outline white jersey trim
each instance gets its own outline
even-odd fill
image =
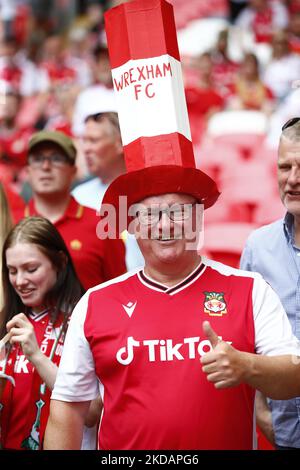
[[[144,269],[138,272],[138,277],[141,283],[150,289],[170,295],[174,295],[186,288],[192,284],[205,272],[206,266],[200,261],[196,268],[184,278],[179,282],[173,286],[168,286],[159,282],[155,280],[145,273]]]
[[[48,314],[50,310],[48,307],[47,309],[43,311],[38,313],[31,311],[29,312],[28,317],[32,320],[36,322],[38,322],[48,315]]]

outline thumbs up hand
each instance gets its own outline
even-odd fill
[[[227,342],[220,340],[217,334],[213,329],[208,321],[203,321],[203,332],[211,344],[213,349],[201,358],[202,368],[203,372],[207,375],[207,381],[214,383],[215,388],[219,389],[233,387],[240,384],[243,380],[246,372],[247,363],[246,362],[246,353],[237,350],[227,343]]]
[[[216,333],[212,328],[209,322],[210,321],[204,321],[203,324],[203,331],[205,335],[210,342],[212,346],[213,349],[216,349],[215,348],[220,341],[221,343],[221,341]]]

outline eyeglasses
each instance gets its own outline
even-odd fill
[[[172,222],[182,222],[189,219],[191,217],[192,211],[193,206],[196,205],[196,202],[191,204],[175,204],[169,207],[164,208],[164,209],[157,207],[152,206],[149,208],[142,209],[136,212],[136,216],[141,225],[153,225],[157,224],[160,220],[163,213],[167,214],[167,215]]]
[[[282,126],[282,131],[283,131],[288,128],[293,126],[295,124],[300,121],[300,117],[294,117],[290,119]]]
[[[29,165],[34,168],[38,168],[42,167],[45,161],[46,161],[54,167],[62,167],[67,164],[71,164],[71,161],[65,155],[59,154],[53,154],[49,156],[46,156],[42,154],[35,154],[29,156],[28,161]]]

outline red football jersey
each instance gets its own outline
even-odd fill
[[[2,444],[5,449],[10,449],[19,450],[22,448],[29,448],[28,441],[37,446],[42,442],[46,424],[49,414],[50,396],[50,392],[46,387],[40,394],[40,387],[42,382],[37,373],[34,373],[34,367],[24,355],[20,346],[15,345],[12,349],[8,359],[6,371],[8,368],[15,381],[15,387],[8,383],[5,388],[4,393],[1,399],[1,418]],[[50,356],[50,352],[53,345],[62,325],[62,317],[57,322],[54,329],[49,320],[49,313],[46,311],[39,314],[30,314],[29,319],[33,325],[36,337],[41,350],[46,356]],[[56,346],[53,358],[53,362],[58,365],[61,357],[64,338],[61,336]]]
[[[148,279],[141,273],[125,282],[91,294],[84,331],[91,348],[96,366],[96,372],[104,387],[104,412],[101,428],[99,445],[101,449],[174,449],[251,448],[253,435],[253,390],[243,385],[220,393],[207,379],[201,368],[200,357],[210,349],[210,345],[202,331],[202,322],[208,319],[223,339],[233,342],[235,347],[250,352],[254,352],[254,337],[251,293],[253,279],[243,278],[239,289],[248,293],[246,303],[244,297],[233,296],[237,289],[237,279],[219,275],[202,265],[190,277],[176,287],[166,289]],[[214,293],[219,296],[221,309],[214,312],[214,300],[206,300]],[[130,316],[129,297],[135,307]],[[96,315],[101,315],[101,321],[97,321]]]
[[[219,391],[208,381],[202,369],[200,358],[212,348],[202,329],[203,320],[209,320],[213,328],[222,339],[231,343],[233,347],[246,352],[268,354],[295,354],[297,341],[293,336],[289,322],[277,296],[259,274],[241,271],[205,259],[195,270],[180,283],[170,288],[149,279],[143,272],[131,273],[90,290],[77,305],[72,315],[58,374],[52,398],[64,401],[85,401],[95,398],[99,393],[99,380],[103,396],[104,410],[99,436],[99,449],[252,449],[255,430],[253,425],[254,390],[245,384]]]
[[[252,28],[255,35],[256,42],[260,43],[261,42],[271,42],[272,36],[274,31],[273,20],[273,12],[271,7],[263,9],[265,10],[257,12],[256,13],[253,21]]]
[[[12,164],[18,167],[23,167],[26,165],[27,161],[28,144],[32,134],[36,131],[32,128],[16,128],[10,133],[4,133],[4,132],[0,134],[1,158],[8,164]]]

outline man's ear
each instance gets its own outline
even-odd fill
[[[76,177],[78,170],[77,166],[75,165],[77,164],[73,165],[72,166],[73,171],[72,174],[72,179],[73,181]]]
[[[119,155],[123,155],[124,151],[121,139],[117,139],[115,143],[116,147],[116,150]]]

